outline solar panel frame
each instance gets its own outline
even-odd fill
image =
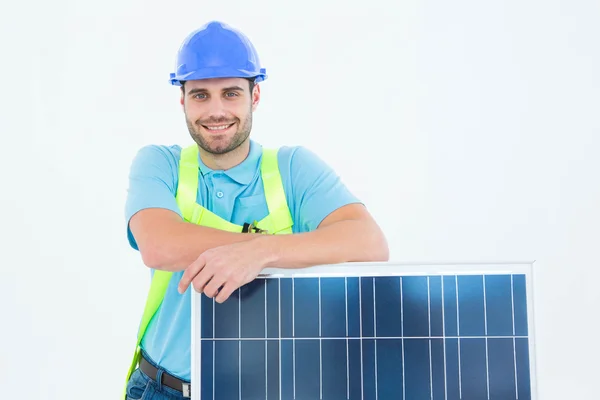
[[[336,277],[379,277],[438,276],[499,275],[524,275],[527,313],[527,330],[531,400],[537,400],[535,325],[533,288],[534,262],[465,263],[432,263],[420,264],[387,262],[389,263],[346,263],[331,265],[323,265],[300,269],[281,269],[275,268],[263,270],[257,279]],[[201,346],[202,319],[200,315],[202,295],[192,290],[191,303],[192,322],[191,329],[191,400],[201,400],[201,391],[199,385],[201,378],[202,351]],[[241,338],[241,313],[239,313],[239,326]],[[265,318],[265,337],[267,328]],[[322,294],[319,289],[319,299]],[[279,331],[279,338],[283,337]],[[443,337],[447,336],[445,331]],[[267,312],[265,303],[265,313]]]

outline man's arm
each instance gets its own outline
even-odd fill
[[[209,249],[228,244],[251,240],[261,235],[245,233],[234,233],[189,223],[185,221],[176,213],[167,209],[149,208],[140,211],[133,215],[130,221],[130,229],[136,240],[144,264],[150,268],[175,272],[183,270],[196,260],[200,254]]]
[[[175,197],[178,184],[178,162],[179,152],[175,146],[148,145],[140,149],[134,158],[130,169],[128,193],[125,210],[128,239],[132,248],[140,251],[144,265],[154,269],[177,271],[185,269],[203,252],[215,247],[252,239],[256,235],[250,234],[238,234],[196,225],[184,221]]]
[[[325,218],[315,231],[291,235],[277,235],[256,238],[255,242],[264,248],[268,255],[268,261],[265,267],[288,268],[298,268],[347,262],[354,262],[389,261],[389,249],[385,236],[365,207],[361,204],[350,204],[337,209]]]
[[[292,268],[301,268],[315,265],[334,264],[344,262],[373,261],[387,261],[389,257],[388,247],[382,232],[362,204],[353,203],[339,208],[328,215],[316,230],[292,235],[264,235],[244,243],[237,243],[214,248],[209,250],[196,259],[185,271],[178,285],[178,292],[183,294],[192,283],[196,291],[205,293],[208,297],[214,297],[219,304],[224,301],[238,288],[254,279],[265,267]]]
[[[326,217],[315,231],[290,235],[267,235],[240,233],[234,233],[184,222],[175,212],[163,209],[147,209],[139,211],[131,218],[130,228],[137,241],[144,264],[151,268],[170,271],[180,271],[186,269],[200,254],[209,249],[229,244],[256,239],[261,239],[254,242],[266,252],[270,261],[266,267],[291,268],[300,268],[315,265],[333,264],[342,262],[375,261],[387,261],[389,257],[389,249],[382,231],[362,204],[350,204],[336,210]]]
[[[265,246],[269,255],[274,258],[266,264],[283,268],[299,268],[312,265],[333,264],[343,262],[372,261],[380,261],[389,259],[388,248],[384,235],[362,202],[348,189],[334,170],[315,153],[303,147],[298,147],[294,152],[289,163],[282,163],[282,173],[290,177],[286,191],[294,195],[290,203],[295,217],[295,222],[299,232],[291,236],[285,235],[271,237],[256,242]]]

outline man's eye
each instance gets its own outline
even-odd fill
[[[226,95],[228,97],[233,97],[237,96],[237,93],[233,92],[227,92]]]
[[[204,98],[205,94],[197,94],[193,96],[195,97],[193,98]]]

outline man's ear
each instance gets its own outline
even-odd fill
[[[258,84],[256,84],[253,89],[252,98],[252,110],[255,111],[260,101],[260,85]]]

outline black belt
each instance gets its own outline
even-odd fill
[[[191,392],[190,383],[187,382],[173,376],[164,371],[163,370],[162,377],[162,384],[178,391],[182,391],[183,397],[191,398]],[[152,365],[149,361],[145,359],[143,354],[140,359],[139,367],[142,372],[148,376],[153,380],[157,381],[157,375],[158,369]]]

